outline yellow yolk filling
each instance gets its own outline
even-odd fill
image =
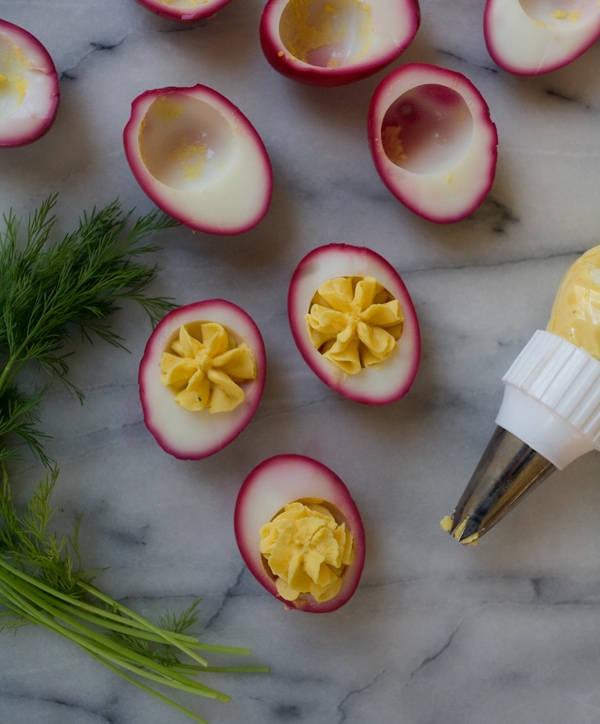
[[[0,100],[4,97],[12,96],[14,102],[19,107],[24,100],[28,87],[28,81],[22,74],[23,70],[32,64],[27,59],[22,49],[17,46],[4,36],[0,34],[0,47],[1,51],[0,62],[4,72],[0,76]]]
[[[198,335],[191,334],[197,329],[189,330],[185,324],[179,328],[177,337],[163,354],[160,362],[161,382],[174,392],[174,400],[187,410],[196,411],[207,409],[212,413],[232,411],[245,399],[245,393],[240,384],[255,378],[257,373],[256,362],[253,354],[246,342],[238,344],[222,325],[214,322],[202,322],[197,325]]]
[[[203,174],[208,156],[209,149],[207,145],[200,143],[195,143],[184,137],[180,140],[178,146],[168,155],[168,160],[180,165],[183,176],[188,179],[200,178]]]
[[[399,302],[373,277],[339,277],[323,283],[311,301],[310,311],[306,316],[308,331],[312,344],[326,358],[347,374],[356,374],[365,368],[380,364],[390,357],[403,331],[404,316]]]
[[[354,543],[352,533],[346,528],[345,523],[338,524],[332,512],[324,505],[322,500],[311,499],[292,502],[261,529],[260,551],[274,576],[278,593],[285,600],[294,601],[302,594],[310,594],[318,603],[330,600],[340,591],[346,567],[352,563],[354,555]]]
[[[373,34],[373,29],[369,5],[358,0],[332,0],[328,2],[320,0],[289,0],[281,19],[280,34],[288,51],[296,58],[306,63],[313,64],[312,53],[327,48],[328,56],[326,64],[321,61],[316,64],[331,68],[337,68],[349,52],[343,48],[348,38],[346,16],[351,13],[358,14],[362,20],[358,27],[359,35],[363,46],[359,53],[351,53],[359,58],[365,52]]]
[[[553,305],[550,318],[547,326],[547,330],[586,350],[591,355],[600,361],[600,246],[596,246],[583,254],[567,271],[560,283]]]

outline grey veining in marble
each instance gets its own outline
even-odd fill
[[[252,647],[251,662],[270,664],[271,674],[215,678],[233,698],[229,704],[178,698],[215,724],[508,724],[598,724],[600,713],[600,456],[593,452],[552,477],[474,548],[463,548],[440,530],[439,519],[451,512],[491,434],[502,393],[500,378],[535,329],[545,326],[558,280],[578,254],[600,242],[600,48],[597,44],[570,66],[538,78],[516,78],[498,70],[487,55],[482,32],[482,1],[421,0],[422,28],[400,62],[421,61],[439,64],[469,76],[487,100],[499,132],[499,163],[492,192],[473,216],[453,226],[435,226],[409,213],[384,187],[371,161],[366,140],[366,113],[372,92],[390,68],[351,86],[329,90],[299,86],[276,74],[264,60],[257,37],[262,0],[233,0],[213,18],[190,29],[159,19],[131,0],[0,0],[0,17],[23,26],[42,40],[55,60],[61,79],[61,107],[50,134],[31,146],[0,152],[1,207],[29,212],[49,193],[59,192],[60,229],[68,230],[82,211],[119,198],[144,213],[153,206],[133,180],[122,151],[122,133],[133,97],[148,88],[204,82],[239,105],[261,134],[273,163],[275,186],[272,206],[262,224],[245,234],[226,239],[178,229],[160,234],[162,273],[153,291],[176,297],[179,304],[222,295],[249,311],[264,334],[269,362],[266,392],[256,417],[234,444],[207,460],[183,463],[163,454],[144,427],[137,389],[137,368],[150,328],[141,310],[128,307],[113,320],[131,352],[74,343],[73,378],[87,396],[82,407],[59,387],[48,396],[41,413],[61,472],[55,495],[57,528],[67,531],[82,511],[81,543],[86,567],[109,567],[97,580],[105,590],[148,616],[202,599],[202,624],[206,640]],[[309,371],[293,345],[286,318],[287,283],[295,265],[312,247],[335,241],[370,245],[397,267],[413,296],[421,326],[424,353],[416,383],[406,398],[386,408],[360,407],[337,396]],[[335,615],[315,616],[286,612],[246,571],[233,538],[231,509],[244,475],[263,459],[286,451],[316,456],[345,480],[362,512],[369,542],[362,584],[353,599]],[[114,676],[65,641],[32,627],[0,636],[0,722],[10,724],[183,724],[187,720]],[[27,459],[19,467],[26,494],[41,472]]]

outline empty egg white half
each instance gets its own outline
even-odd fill
[[[169,87],[144,92],[133,101],[130,118],[124,130],[125,154],[133,174],[143,190],[160,209],[190,228],[214,234],[229,235],[245,232],[259,223],[266,214],[272,198],[272,170],[267,151],[258,133],[244,114],[233,103],[216,91],[201,84],[187,88]]]
[[[137,2],[158,16],[171,20],[187,23],[191,23],[196,21],[213,15],[224,6],[228,4],[231,0],[137,0]]]
[[[498,135],[487,104],[475,86],[462,74],[432,65],[412,63],[393,70],[378,86],[372,98],[368,118],[368,139],[376,170],[388,188],[401,202],[418,215],[437,223],[456,222],[471,214],[481,203],[492,186],[496,171]]]
[[[302,83],[325,86],[332,86],[350,83],[370,75],[396,59],[414,39],[420,23],[420,12],[417,0],[268,0],[261,15],[260,32],[261,45],[266,59],[281,74]]]
[[[0,68],[0,146],[9,147],[25,145],[37,140],[49,130],[55,119],[59,102],[59,84],[57,72],[53,61],[47,50],[37,38],[23,28],[0,19],[0,57],[2,61]]]
[[[487,0],[484,15],[484,37],[490,56],[498,66],[509,72],[519,75],[538,75],[565,66],[583,54],[600,36],[600,4],[595,0]]]

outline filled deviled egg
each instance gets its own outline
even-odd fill
[[[250,422],[260,403],[266,379],[266,357],[262,335],[251,317],[237,305],[223,299],[212,299],[190,304],[171,311],[157,325],[148,341],[140,364],[138,380],[140,396],[145,424],[158,443],[167,452],[179,459],[201,459],[216,453],[234,440]]]
[[[412,386],[419,366],[421,342],[417,315],[410,295],[401,277],[389,262],[369,248],[343,244],[329,244],[313,250],[302,259],[293,273],[288,292],[288,315],[293,338],[304,360],[321,380],[343,396],[363,404],[380,405],[393,402],[404,396]]]
[[[255,578],[269,593],[282,602],[286,608],[312,613],[334,612],[348,602],[357,589],[365,563],[365,531],[359,511],[347,487],[335,473],[323,464],[309,457],[293,454],[284,454],[269,458],[261,463],[247,476],[238,493],[234,514],[234,532],[242,558]]]

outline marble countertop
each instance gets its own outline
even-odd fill
[[[501,377],[536,328],[545,327],[558,280],[577,255],[600,242],[600,47],[598,43],[572,65],[536,79],[511,76],[495,67],[484,48],[481,1],[465,0],[458,11],[441,0],[421,0],[422,27],[401,60],[367,80],[336,89],[309,88],[284,79],[265,62],[257,35],[263,0],[234,0],[213,18],[190,28],[161,20],[131,0],[0,0],[0,17],[25,27],[46,45],[60,73],[61,103],[56,123],[46,137],[27,147],[0,151],[1,209],[29,213],[49,194],[58,193],[59,229],[69,230],[83,211],[119,200],[142,213],[154,208],[134,180],[122,152],[122,133],[133,97],[150,88],[201,83],[214,87],[241,108],[261,134],[274,165],[274,197],[266,218],[250,232],[227,239],[178,228],[159,234],[161,275],[152,290],[183,303],[224,296],[249,311],[264,334],[269,363],[265,395],[253,422],[226,450],[199,462],[182,462],[163,453],[143,425],[136,370],[151,327],[141,310],[127,306],[113,321],[130,351],[74,343],[73,378],[86,394],[83,406],[57,386],[41,408],[50,453],[61,467],[55,495],[57,529],[67,531],[82,511],[81,546],[86,568],[106,568],[96,580],[106,592],[147,616],[181,609],[201,597],[201,634],[207,641],[251,647],[250,663],[270,665],[270,674],[219,676],[212,681],[233,697],[230,703],[177,698],[215,724],[333,723],[589,724],[600,722],[600,459],[594,451],[555,474],[474,547],[463,547],[442,531],[438,521],[452,511],[489,438],[502,395]],[[286,314],[287,285],[294,267],[308,250],[331,241],[371,246],[398,268],[413,298],[421,326],[423,353],[417,381],[406,398],[383,408],[364,407],[339,397],[312,374],[293,345]],[[310,455],[332,468],[350,487],[365,522],[369,550],[361,585],[352,600],[336,613],[320,616],[288,612],[259,586],[242,563],[233,535],[232,512],[237,491],[246,474],[263,459],[286,451]],[[414,216],[389,193],[373,167],[366,139],[366,113],[373,90],[391,68],[409,60],[433,63],[464,73],[483,93],[499,131],[499,161],[494,186],[479,210],[461,223],[441,227]],[[184,724],[188,719],[117,678],[72,645],[34,627],[0,635],[0,720],[5,724]],[[26,460],[18,467],[24,495],[37,481],[41,469]]]

